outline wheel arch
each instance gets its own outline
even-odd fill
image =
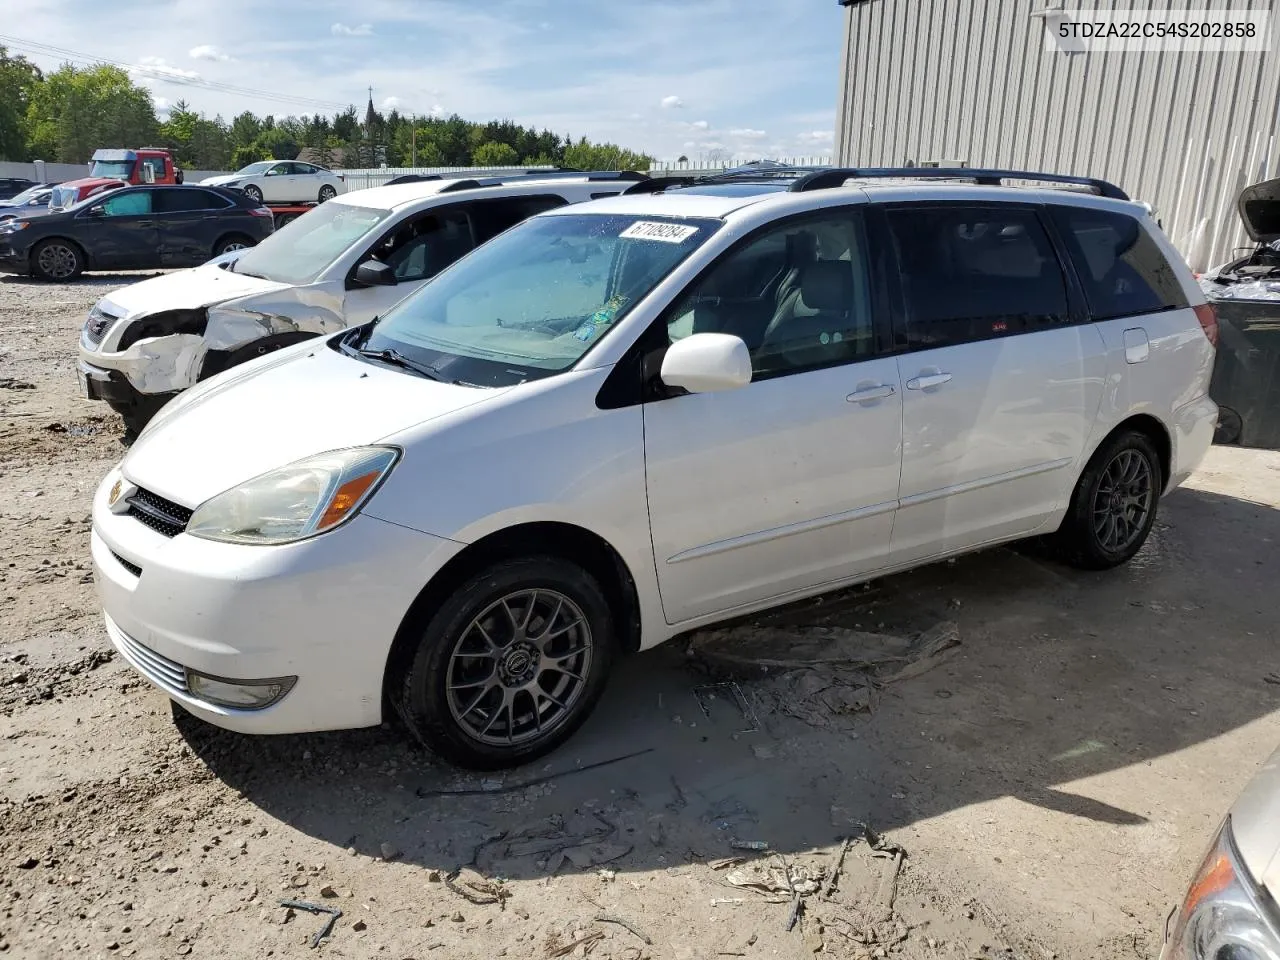
[[[251,247],[256,246],[257,242],[246,232],[235,229],[229,229],[219,235],[212,247],[213,256],[218,256],[221,248],[223,244],[232,239],[239,239],[244,241],[247,247]]]
[[[1115,435],[1130,430],[1136,431],[1148,437],[1155,447],[1159,456],[1162,475],[1162,491],[1167,491],[1172,477],[1173,450],[1171,434],[1164,422],[1150,412],[1133,413],[1119,422],[1101,437],[1090,454],[1090,459]]]
[[[556,521],[537,521],[517,524],[489,534],[470,544],[449,560],[422,589],[404,616],[393,640],[384,670],[383,693],[386,701],[395,681],[407,667],[415,652],[417,636],[431,610],[469,578],[494,563],[520,555],[550,554],[578,564],[598,579],[620,628],[623,652],[633,652],[639,648],[641,634],[640,605],[635,580],[625,561],[615,548],[599,535],[579,525]]]

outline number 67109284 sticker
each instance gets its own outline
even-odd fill
[[[697,232],[699,228],[691,225],[649,221],[636,221],[619,234],[620,238],[658,241],[670,243],[681,243]]]

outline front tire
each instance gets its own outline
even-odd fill
[[[399,714],[425,744],[447,760],[472,769],[495,769],[526,763],[549,752],[569,738],[588,717],[603,691],[617,645],[611,609],[597,580],[578,565],[556,557],[544,556],[501,561],[470,578],[417,626],[417,650],[393,692]]]
[[[1050,540],[1065,562],[1084,569],[1108,569],[1127,562],[1142,548],[1153,526],[1163,482],[1161,459],[1151,439],[1143,433],[1130,429],[1110,437],[1091,459],[1076,485],[1068,512],[1059,530]]]
[[[248,184],[241,188],[243,193],[252,200],[257,203],[261,203],[263,199],[263,195],[261,189],[257,186],[253,184]]]
[[[84,256],[78,247],[71,242],[58,239],[49,239],[41,242],[35,246],[30,255],[31,273],[37,278],[52,282],[65,282],[78,277],[83,271],[85,265]]]

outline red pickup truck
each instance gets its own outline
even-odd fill
[[[102,149],[94,152],[88,177],[63,183],[54,189],[49,205],[51,209],[64,209],[89,197],[128,184],[182,184],[183,172],[175,165],[169,150],[148,147],[137,149]]]

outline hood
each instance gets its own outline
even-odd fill
[[[1277,750],[1264,764],[1233,806],[1231,812],[1232,833],[1244,864],[1257,881],[1268,888],[1273,897],[1280,893],[1280,839],[1280,750]]]
[[[110,314],[131,318],[168,310],[195,309],[250,295],[274,292],[289,285],[232,272],[214,264],[207,264],[200,267],[159,276],[120,289],[103,298]]]
[[[506,392],[445,384],[346,356],[319,339],[249,362],[188,391],[161,411],[154,422],[133,445],[122,466],[129,480],[162,496],[192,507],[249,479],[308,456],[337,449],[376,443],[405,429],[497,397]]]
[[[200,181],[200,185],[213,186],[223,186],[230,183],[250,178],[250,175],[229,174],[206,178]]]
[[[1270,243],[1280,239],[1280,178],[1257,183],[1244,188],[1239,195],[1237,203],[1239,213],[1247,233],[1255,243]]]

